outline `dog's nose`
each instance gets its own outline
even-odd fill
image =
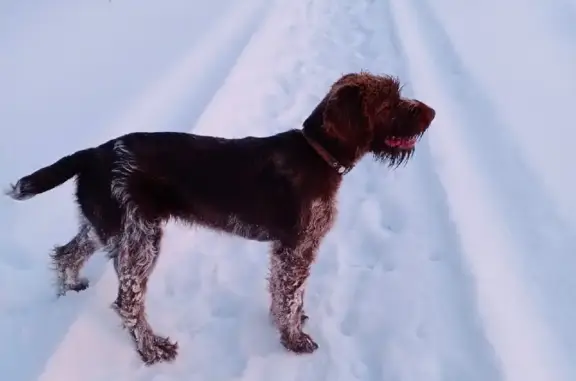
[[[436,112],[433,108],[429,107],[429,118],[430,122],[433,121],[436,115]]]
[[[432,108],[426,104],[422,102],[420,102],[421,109],[423,110],[423,117],[426,125],[429,125],[434,119],[436,115],[436,111]]]

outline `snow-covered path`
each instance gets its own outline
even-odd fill
[[[435,123],[442,126],[430,136],[432,158],[439,164],[437,171],[447,195],[450,212],[462,241],[462,254],[474,277],[479,311],[487,337],[500,359],[503,378],[513,380],[559,380],[566,376],[562,370],[569,366],[575,369],[570,360],[570,352],[561,351],[561,341],[571,341],[570,327],[560,325],[566,314],[574,314],[574,308],[566,308],[575,291],[557,296],[558,289],[575,290],[576,284],[569,266],[575,243],[573,232],[557,213],[539,178],[531,171],[530,163],[517,148],[518,144],[493,102],[458,55],[435,10],[424,0],[396,1],[395,12],[401,17],[398,22],[407,54],[413,62],[409,62],[408,67],[418,93],[435,101],[444,114]],[[561,320],[552,325],[547,313]],[[545,261],[555,261],[552,269]],[[554,303],[541,299],[554,297]],[[545,308],[536,302],[547,302]]]
[[[220,0],[198,12],[198,5],[178,2],[160,7],[153,3],[144,6],[138,1],[124,2],[118,5],[63,2],[57,7],[27,9],[26,5],[13,4],[3,15],[0,39],[0,83],[7,84],[0,93],[2,134],[10,139],[0,139],[0,163],[4,182],[78,147],[98,143],[122,133],[139,130],[189,129],[199,117],[233,66],[236,58],[258,27],[259,21],[269,8],[265,1],[252,1],[252,8],[226,0]],[[69,239],[76,229],[76,211],[70,199],[71,182],[30,203],[15,205],[4,198],[0,200],[2,253],[0,260],[0,300],[5,317],[0,327],[0,358],[0,373],[14,380],[37,379],[86,302],[86,298],[69,297],[55,304],[46,254],[54,244]],[[102,275],[105,264],[102,258],[95,258],[86,270],[94,285]],[[161,29],[150,29],[150,21],[160,22]],[[130,30],[124,27],[129,20]]]
[[[112,269],[99,257],[86,269],[93,286],[86,291],[55,301],[50,290],[47,252],[53,244],[69,239],[75,226],[70,184],[20,205],[0,199],[0,373],[12,381],[30,380],[143,381],[224,380],[567,381],[576,379],[576,327],[576,279],[572,275],[576,242],[576,202],[570,196],[576,188],[570,165],[576,157],[570,149],[570,107],[576,99],[576,4],[567,0],[555,0],[544,6],[535,0],[488,1],[472,6],[452,0],[368,0],[218,1],[207,7],[177,1],[167,6],[132,0],[87,6],[64,2],[60,11],[29,11],[16,6],[0,40],[0,82],[7,83],[11,92],[0,90],[2,135],[11,137],[0,142],[1,180],[5,183],[65,153],[131,130],[179,130],[226,136],[265,135],[300,125],[331,82],[343,72],[365,69],[399,75],[407,93],[433,105],[438,116],[408,166],[393,172],[367,159],[348,175],[340,195],[339,220],[321,250],[313,270],[305,302],[310,319],[306,329],[321,346],[313,356],[292,356],[283,350],[267,317],[266,269],[268,262],[266,245],[199,230],[170,226],[163,244],[164,253],[151,280],[147,305],[152,326],[180,342],[180,355],[174,363],[143,367],[108,304],[115,298],[116,282]],[[64,69],[79,41],[68,37],[46,61],[57,61],[51,70],[32,60],[43,57],[40,49],[73,25],[92,47],[93,60],[106,51],[100,44],[118,48],[110,60],[90,66],[81,57]],[[135,58],[151,60],[138,71],[131,68]],[[32,28],[36,17],[54,25]],[[72,71],[77,67],[101,71],[97,74]],[[509,30],[506,15],[515,17],[514,28]],[[129,19],[133,32],[120,28]],[[36,70],[32,79],[21,66]]]

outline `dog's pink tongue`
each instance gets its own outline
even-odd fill
[[[416,138],[409,138],[411,139],[402,140],[399,147],[403,149],[409,149],[413,148],[416,142]]]
[[[386,143],[391,147],[405,149],[409,149],[413,148],[416,142],[416,138],[400,139],[402,138],[388,138],[387,140],[386,138]]]

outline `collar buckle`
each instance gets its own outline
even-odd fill
[[[305,133],[304,130],[301,130],[302,135],[311,147],[317,152],[319,156],[327,162],[330,166],[336,170],[338,174],[343,175],[349,172],[351,168],[347,167],[343,165],[339,162],[323,147],[316,141],[314,140]]]

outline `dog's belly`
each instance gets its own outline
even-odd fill
[[[226,226],[226,231],[231,234],[245,238],[251,240],[262,242],[267,242],[273,240],[273,238],[269,231],[262,227],[257,225],[237,223],[232,222]]]
[[[247,239],[260,242],[269,242],[277,239],[278,237],[263,226],[256,224],[247,223],[242,221],[235,215],[231,215],[223,220],[215,221],[211,219],[207,219],[201,218],[197,219],[197,222],[206,227],[225,233],[241,237]]]

